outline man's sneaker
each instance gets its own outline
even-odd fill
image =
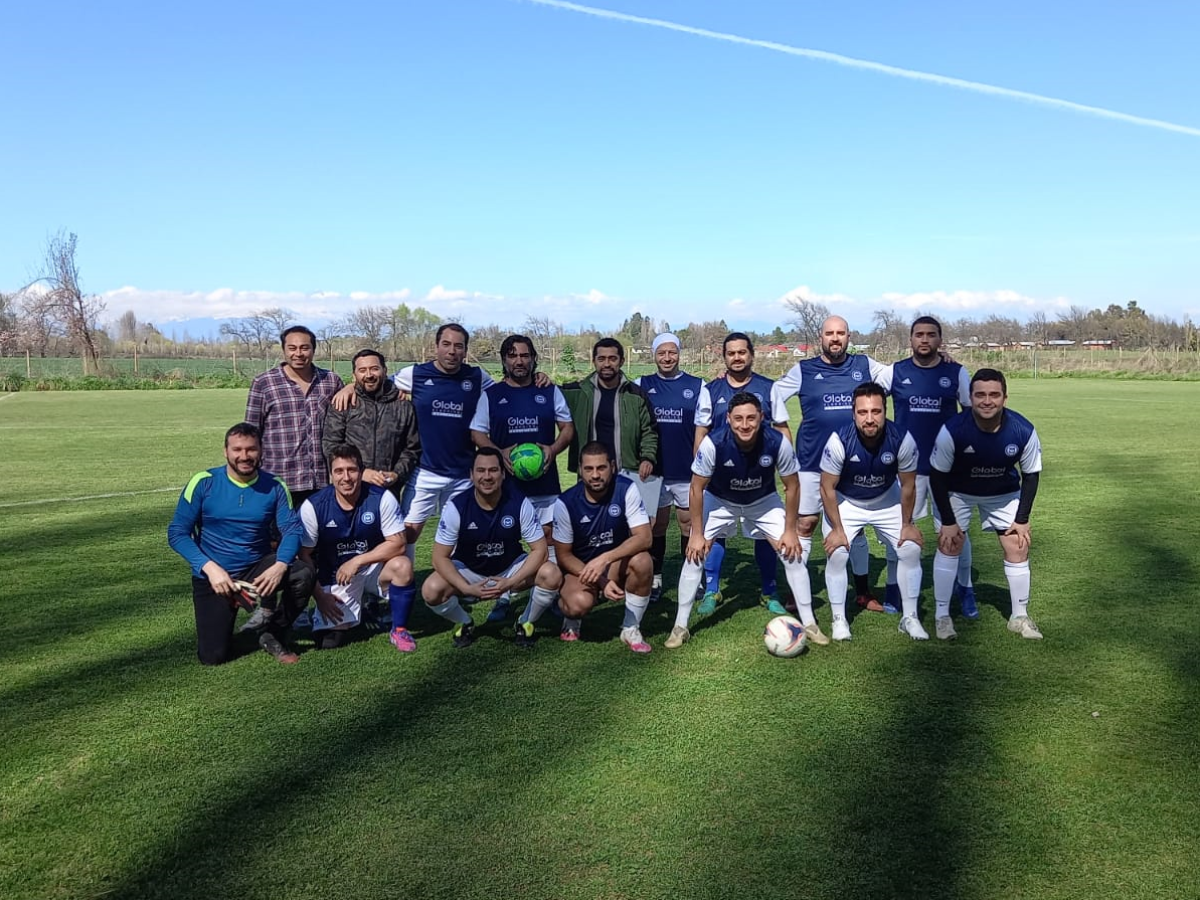
[[[514,642],[517,647],[524,649],[531,649],[535,646],[536,640],[534,634],[535,629],[533,623],[526,621],[518,621],[515,626],[514,635]]]
[[[565,626],[560,633],[560,640],[567,642],[575,642],[580,640],[580,628],[577,626]]]
[[[391,630],[389,637],[390,642],[399,652],[406,653],[415,651],[417,646],[415,640],[407,628],[397,627]]]
[[[894,615],[899,613],[902,608],[902,598],[898,584],[894,583],[890,583],[886,585],[885,598],[883,604],[883,612]]]
[[[643,654],[650,653],[652,649],[650,645],[644,640],[642,634],[637,626],[632,626],[621,629],[620,638],[634,653]]]
[[[957,636],[951,616],[942,616],[935,619],[935,628],[936,636],[943,641],[956,638]]]
[[[772,616],[788,615],[788,611],[781,601],[777,591],[769,594],[763,594],[761,600],[762,605],[765,606]]]
[[[511,608],[511,603],[509,599],[502,597],[496,601],[494,606],[487,616],[486,623],[504,623],[508,618]]]
[[[475,626],[471,623],[462,623],[454,630],[452,638],[452,643],[455,648],[462,649],[471,646],[476,640]]]
[[[1040,640],[1044,637],[1032,619],[1027,615],[1010,617],[1007,627],[1009,631],[1019,634],[1022,638]]]
[[[814,623],[809,625],[805,625],[803,630],[808,640],[817,645],[824,646],[830,644],[830,639],[820,629],[818,624]]]
[[[293,664],[299,661],[299,656],[285,647],[274,634],[264,633],[259,638],[260,647],[282,664]]]
[[[867,592],[856,596],[856,604],[862,609],[866,611],[877,612],[884,612],[885,608],[873,594]]]
[[[658,602],[662,597],[663,591],[661,574],[653,577],[652,588],[649,597],[649,602],[652,603]]]
[[[849,625],[844,616],[834,616],[832,626],[832,638],[836,641],[849,641],[852,637]]]
[[[686,627],[680,626],[674,626],[670,634],[664,643],[664,647],[668,649],[675,649],[679,648],[690,639],[690,632]]]
[[[957,590],[959,596],[960,608],[963,616],[969,619],[978,619],[979,613],[975,593],[972,587],[956,584]]]
[[[704,594],[700,603],[696,609],[697,615],[706,616],[715,613],[718,604],[722,599],[722,595],[718,592],[713,592],[709,591]]]
[[[915,617],[906,616],[901,619],[899,626],[899,631],[908,635],[914,640],[928,640],[929,636],[921,624]]]
[[[260,605],[255,610],[248,620],[241,627],[239,632],[245,632],[260,631],[268,625],[271,619],[274,611],[266,608]]]

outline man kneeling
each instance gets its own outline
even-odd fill
[[[313,617],[313,637],[318,650],[334,649],[345,643],[349,630],[361,623],[364,595],[370,587],[389,597],[393,610],[410,609],[415,596],[413,568],[406,556],[403,522],[398,501],[389,490],[363,482],[363,456],[355,446],[341,443],[330,450],[330,484],[306,500],[300,508],[304,531],[302,556],[315,562],[318,577],[312,593],[318,607]],[[398,642],[394,632],[391,640],[401,652],[415,650],[415,643],[404,629],[398,629],[407,640]]]

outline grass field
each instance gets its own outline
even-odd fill
[[[0,399],[0,552],[4,576],[0,670],[0,898],[837,898],[1188,898],[1200,896],[1200,805],[1197,506],[1200,499],[1200,391],[1195,384],[1096,381],[1014,383],[1011,404],[1038,424],[1047,463],[1034,516],[1032,612],[1047,639],[1024,642],[1004,630],[1007,598],[995,539],[974,534],[980,621],[958,621],[958,642],[917,644],[897,633],[895,618],[865,613],[854,622],[854,641],[781,661],[763,653],[750,547],[734,541],[726,564],[728,601],[679,652],[660,649],[673,617],[673,601],[652,606],[644,629],[656,651],[637,658],[615,641],[620,608],[605,608],[585,623],[583,643],[566,645],[547,635],[526,655],[493,630],[467,651],[452,650],[446,623],[417,610],[418,652],[402,657],[380,636],[282,668],[260,652],[211,670],[196,664],[186,566],[165,545],[165,529],[179,489],[193,471],[220,463],[221,432],[243,412],[244,392],[15,394]],[[927,557],[922,619],[933,628]],[[429,534],[418,548],[418,568],[428,569]],[[882,583],[882,550],[873,545],[873,575]],[[819,574],[818,619],[830,622]],[[668,556],[669,600],[679,560]]]

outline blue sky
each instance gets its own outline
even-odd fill
[[[1200,3],[818,3],[610,0],[593,8],[1039,95],[1183,127],[1181,131],[941,84],[527,0],[450,0],[391,3],[66,3],[12,4],[0,17],[0,209],[0,289],[26,281],[50,232],[76,231],[85,287],[106,297],[112,319],[128,308],[154,323],[240,315],[265,306],[288,306],[314,324],[366,303],[415,303],[470,324],[519,325],[530,313],[610,329],[636,309],[674,324],[717,317],[751,329],[785,323],[784,296],[810,295],[867,329],[875,308],[931,311],[952,317],[1137,302],[1155,313],[1200,318],[1200,76]]]

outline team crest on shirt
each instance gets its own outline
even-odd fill
[[[881,462],[885,465],[890,465],[895,462],[896,456],[890,452],[885,452],[880,456]]]
[[[943,388],[949,388],[951,385],[951,379],[944,376],[939,379],[939,385]]]
[[[1015,444],[1008,444],[1005,448],[1005,454],[1010,457],[1015,457],[1019,452],[1019,447]]]
[[[506,529],[514,527],[515,522],[514,518],[510,515],[504,515],[501,520],[501,526]]]
[[[534,398],[536,403],[544,405],[547,401],[545,396],[541,394],[536,394]]]
[[[617,504],[614,503],[609,506],[608,511],[611,516],[617,516],[621,514],[621,507]]]
[[[858,381],[862,381],[862,373],[856,370],[852,372],[852,376],[853,380]]]
[[[768,455],[763,454],[759,459],[759,465],[764,468],[770,466],[772,462],[772,458]]]
[[[464,392],[468,392],[472,390],[472,382],[469,380],[465,380],[461,382],[461,386]]]
[[[375,517],[374,513],[370,511],[364,511],[361,516],[361,520],[364,525],[370,525],[374,523]]]
[[[683,392],[683,397],[686,399],[692,399],[694,396],[694,391],[691,389],[685,389]]]

